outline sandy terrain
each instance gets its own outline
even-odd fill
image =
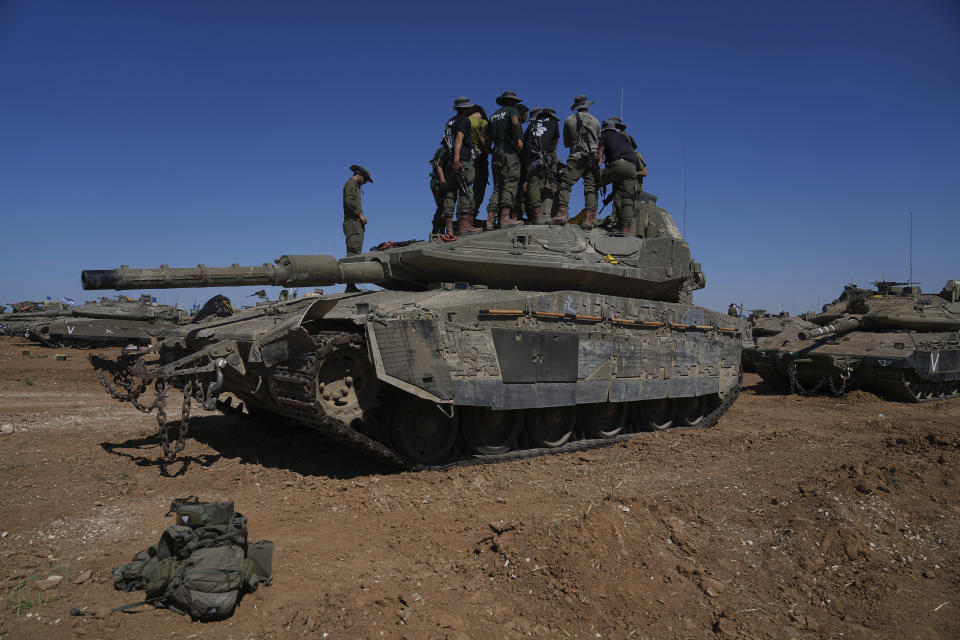
[[[83,352],[50,350],[0,337],[0,590],[0,637],[6,638],[531,638],[960,638],[960,400],[919,405],[891,404],[860,390],[841,398],[800,398],[771,392],[750,374],[736,403],[714,429],[645,434],[606,449],[441,472],[396,473],[299,428],[267,428],[196,409],[184,461],[165,465],[154,437],[155,420],[109,398],[98,386]],[[276,542],[275,583],[245,597],[231,620],[206,624],[148,607],[136,614],[104,613],[142,596],[113,591],[110,569],[154,542],[171,519],[163,517],[171,499],[192,494],[212,500],[231,500],[247,515],[252,539],[268,538]],[[72,606],[102,612],[98,616],[69,617]],[[44,592],[37,585],[51,574],[64,579]]]

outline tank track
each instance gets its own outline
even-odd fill
[[[885,397],[897,401],[915,403],[928,403],[950,398],[960,397],[960,392],[955,392],[943,395],[935,395],[925,398],[919,397],[908,388],[905,378],[909,369],[879,369],[874,372],[880,390]]]
[[[284,410],[284,415],[351,449],[390,465],[412,470],[447,470],[453,468],[496,463],[550,455],[584,451],[617,444],[633,437],[639,433],[624,434],[610,438],[579,439],[556,448],[534,448],[514,450],[503,454],[477,455],[433,465],[411,464],[386,445],[326,415],[316,395],[315,377],[322,359],[339,346],[363,341],[361,335],[345,333],[316,336],[318,351],[278,364],[273,370],[272,390],[275,399]],[[707,414],[694,426],[675,426],[669,430],[713,427],[735,400],[739,391],[739,385],[721,399],[720,404]]]

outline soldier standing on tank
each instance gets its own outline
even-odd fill
[[[638,205],[643,185],[643,181],[647,174],[647,166],[643,155],[637,151],[637,144],[632,135],[626,133],[627,126],[618,118],[610,118],[615,122],[617,129],[623,133],[629,141],[634,152],[633,157],[634,164],[636,168],[636,178],[635,197],[633,201],[634,218],[638,236],[644,236],[646,229],[646,216]]]
[[[476,112],[476,106],[468,97],[457,97],[452,108],[457,113],[447,121],[444,131],[443,142],[448,154],[449,164],[444,170],[446,180],[443,203],[444,231],[447,236],[454,236],[453,219],[455,207],[459,225],[459,235],[475,233],[482,230],[474,226],[473,182],[474,178],[473,147],[469,114]]]
[[[636,168],[634,164],[634,153],[629,140],[617,127],[615,119],[609,119],[603,122],[597,154],[598,161],[605,164],[601,177],[602,185],[613,183],[613,195],[614,211],[617,227],[624,234],[630,233],[633,222],[633,201],[636,195]],[[595,222],[595,212],[592,219],[588,210],[586,225]]]
[[[359,165],[351,165],[350,170],[354,173],[346,182],[343,189],[343,201],[344,221],[342,226],[345,237],[347,257],[362,254],[362,249],[365,227],[367,219],[363,212],[361,201],[361,185],[373,182],[371,175],[367,169]],[[359,291],[353,283],[348,283],[346,292],[354,292]]]
[[[538,108],[530,111],[531,121],[525,132],[523,149],[526,169],[527,189],[526,193],[527,213],[529,220],[534,224],[543,224],[541,201],[546,192],[552,193],[556,186],[556,149],[559,139],[559,120],[553,108]]]
[[[732,317],[736,317],[739,315],[738,308],[736,304],[737,303],[731,303],[728,308],[727,314]]]
[[[468,116],[470,121],[471,129],[471,139],[473,146],[474,165],[473,204],[474,221],[476,221],[480,207],[484,198],[487,185],[489,181],[489,153],[488,142],[485,137],[485,131],[488,121],[488,117],[484,109],[479,105],[475,105],[475,111]]]
[[[576,96],[570,110],[576,112],[565,119],[563,131],[563,144],[571,151],[562,173],[562,178],[557,196],[556,212],[550,220],[550,224],[566,224],[568,216],[568,208],[570,193],[577,181],[583,178],[586,219],[592,225],[596,222],[598,180],[600,176],[599,167],[596,163],[598,143],[601,128],[598,120],[588,112],[588,107],[594,103],[582,94]]]
[[[501,229],[520,225],[519,214],[515,220],[510,214],[517,196],[521,175],[521,163],[519,154],[522,150],[521,114],[518,108],[521,100],[513,91],[506,91],[495,100],[502,108],[491,115],[487,128],[493,156],[494,189],[487,207],[488,215],[486,225],[487,229],[492,229],[499,214]]]

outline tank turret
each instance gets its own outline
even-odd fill
[[[92,270],[81,272],[83,289],[143,289],[242,286],[320,287],[341,283],[373,283],[392,290],[427,290],[441,282],[455,282],[492,288],[557,291],[571,288],[600,294],[621,295],[676,301],[690,298],[692,291],[704,287],[705,280],[699,264],[691,260],[687,242],[668,234],[649,238],[608,234],[599,230],[585,231],[574,225],[556,226],[529,226],[462,237],[453,243],[420,242],[339,260],[327,255],[287,255],[261,266],[198,267]]]

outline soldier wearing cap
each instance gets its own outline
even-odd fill
[[[512,208],[517,198],[521,175],[521,162],[519,154],[522,150],[521,112],[518,108],[521,100],[513,91],[505,91],[495,101],[502,107],[491,115],[487,127],[487,138],[492,146],[493,160],[493,180],[494,188],[487,207],[487,229],[492,229],[499,214],[501,229],[520,225],[519,213],[512,215]]]
[[[605,166],[601,177],[603,185],[613,183],[614,214],[618,230],[626,234],[631,232],[633,221],[633,204],[636,194],[636,168],[634,164],[634,153],[629,140],[618,128],[616,119],[607,119],[602,125],[597,154],[598,161]]]
[[[737,317],[739,314],[738,308],[736,304],[737,303],[731,303],[728,308],[727,312],[729,316]]]
[[[479,232],[480,228],[474,226],[474,216],[473,187],[474,177],[473,146],[469,116],[476,111],[476,106],[468,97],[457,97],[452,108],[457,113],[446,122],[443,137],[443,144],[447,151],[448,166],[444,169],[445,178],[444,197],[442,207],[445,233],[448,237],[454,235],[453,218],[455,207],[459,225],[458,233],[462,235]]]
[[[567,223],[570,192],[577,181],[583,177],[585,206],[588,219],[595,221],[598,201],[597,194],[598,187],[599,167],[596,163],[597,151],[600,134],[600,123],[587,109],[593,102],[587,99],[586,95],[581,94],[576,96],[570,110],[576,112],[565,119],[563,131],[563,143],[570,151],[567,162],[562,172],[562,178],[557,196],[557,209],[550,221],[553,225]]]
[[[530,111],[531,120],[524,134],[523,150],[527,184],[526,197],[526,209],[529,220],[534,224],[543,224],[542,203],[544,197],[551,197],[556,188],[556,149],[559,138],[559,120],[553,108],[536,108]]]

